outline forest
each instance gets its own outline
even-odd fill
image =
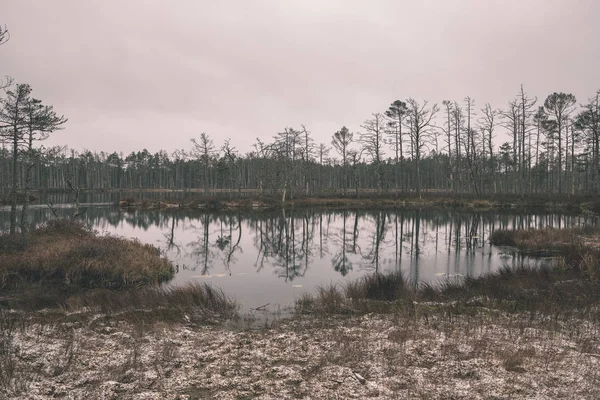
[[[67,190],[74,186],[82,190],[131,189],[199,189],[209,193],[228,191],[267,194],[278,193],[283,196],[333,194],[340,195],[358,195],[362,191],[379,192],[412,192],[419,196],[428,191],[473,195],[555,193],[568,195],[597,193],[600,189],[600,89],[584,104],[579,105],[574,95],[566,93],[552,93],[542,101],[528,95],[522,87],[504,109],[495,109],[489,103],[478,109],[474,99],[467,97],[462,101],[443,101],[441,105],[411,99],[393,101],[387,110],[374,113],[362,123],[360,132],[353,132],[343,126],[326,141],[318,143],[307,126],[287,127],[270,138],[258,138],[250,151],[243,153],[234,147],[230,138],[218,144],[208,132],[191,139],[189,148],[151,153],[145,149],[128,154],[87,151],[80,152],[65,146],[45,147],[42,142],[53,132],[64,127],[67,119],[33,96],[31,86],[5,81],[0,104],[0,195],[33,190]],[[507,135],[511,139],[497,147],[496,135]]]

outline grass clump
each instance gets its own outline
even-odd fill
[[[392,310],[394,305],[408,301],[412,301],[415,292],[406,281],[400,270],[389,274],[375,273],[365,276],[358,280],[348,283],[343,287],[332,285],[317,288],[316,295],[305,294],[296,301],[296,310],[301,313],[309,313],[344,314],[356,312],[388,312]]]
[[[68,220],[53,220],[33,231],[27,239],[5,235],[0,236],[0,286],[7,288],[14,288],[30,284],[57,285],[68,288],[118,288],[163,282],[171,278],[174,273],[173,266],[155,247],[132,240],[108,235],[99,235],[79,222]]]
[[[319,313],[320,314],[346,314],[352,311],[349,306],[347,299],[338,285],[331,284],[327,286],[318,286],[315,294],[304,293],[301,297],[296,300],[295,304],[296,312],[303,314]]]
[[[72,312],[86,311],[111,316],[117,315],[139,319],[160,320],[174,322],[184,320],[191,322],[199,322],[216,321],[234,317],[238,308],[237,303],[229,297],[220,289],[204,284],[193,283],[184,286],[162,287],[146,287],[129,289],[120,291],[101,289],[87,291],[69,298],[64,305],[65,311]]]
[[[400,299],[409,292],[409,288],[401,271],[397,271],[387,274],[376,273],[368,275],[357,281],[349,283],[345,289],[346,296],[353,299],[365,299],[385,301],[394,301]]]

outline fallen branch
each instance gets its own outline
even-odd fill
[[[266,311],[266,307],[270,305],[270,303],[266,303],[268,304],[265,304],[261,306],[260,306],[252,309],[251,307],[251,310],[256,311]]]
[[[57,210],[54,207],[53,203],[50,201],[49,200],[46,204],[50,209],[52,212],[54,216],[54,217],[58,218]]]
[[[366,379],[356,372],[352,371],[353,376],[362,384],[364,385],[366,383]]]

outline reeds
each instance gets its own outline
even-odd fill
[[[129,314],[148,319],[154,319],[172,321],[204,322],[229,318],[235,316],[238,308],[237,303],[225,294],[221,289],[215,288],[207,284],[192,283],[184,286],[162,287],[149,287],[128,289],[119,291],[103,289],[87,291],[69,298],[64,305],[66,312],[75,312],[84,310],[90,312],[98,312],[104,315]]]
[[[378,311],[386,312],[390,310],[386,307],[379,307],[378,303],[390,304],[394,302],[412,299],[415,292],[406,281],[400,270],[389,274],[374,273],[365,276],[344,286],[332,285],[318,287],[315,295],[305,294],[296,302],[296,307],[299,312],[347,313],[356,312],[360,308],[361,312]]]
[[[556,264],[537,267],[522,266],[517,268],[506,266],[492,273],[477,277],[449,278],[440,282],[415,284],[406,281],[401,272],[396,271],[388,274],[374,273],[349,283],[345,287],[331,286],[318,289],[315,295],[305,294],[296,304],[299,313],[313,312],[332,313],[404,312],[413,316],[419,307],[433,307],[442,308],[452,305],[452,312],[469,312],[475,308],[481,307],[509,312],[523,312],[548,314],[563,313],[582,313],[600,309],[600,266],[598,252],[588,249],[582,253],[571,254],[572,263],[561,267]]]

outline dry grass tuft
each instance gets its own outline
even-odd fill
[[[506,371],[511,372],[522,373],[526,372],[524,365],[526,364],[527,360],[532,359],[535,355],[535,351],[532,349],[525,349],[514,352],[506,353],[502,358],[502,365]]]
[[[410,291],[407,285],[401,270],[387,274],[375,273],[364,277],[356,282],[349,283],[345,289],[346,296],[353,299],[365,299],[387,301],[394,301],[404,297]]]
[[[120,291],[101,289],[86,292],[69,298],[64,307],[67,312],[75,312],[83,310],[100,313],[108,316],[121,315],[135,319],[198,322],[211,322],[235,316],[238,308],[237,303],[226,295],[223,291],[206,284],[196,284],[164,288],[153,287],[128,289]]]

